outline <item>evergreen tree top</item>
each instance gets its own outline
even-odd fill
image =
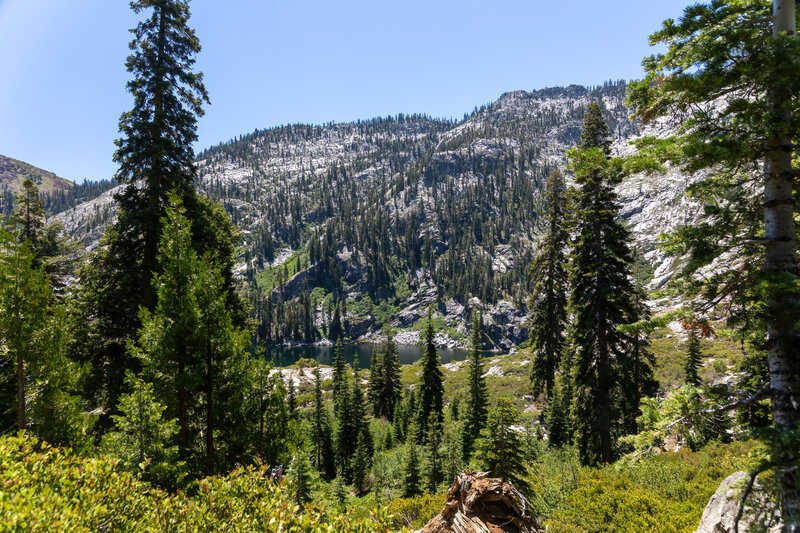
[[[602,109],[599,103],[592,102],[587,105],[584,121],[584,126],[581,135],[581,139],[578,145],[580,149],[600,148],[604,154],[609,155],[611,143],[609,139],[610,132],[606,122],[603,116]]]

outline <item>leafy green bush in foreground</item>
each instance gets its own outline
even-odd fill
[[[292,501],[291,493],[285,485],[269,482],[266,467],[239,467],[227,476],[206,478],[200,481],[195,495],[172,494],[153,488],[127,473],[117,471],[114,462],[104,458],[82,458],[24,436],[0,438],[0,530],[17,531],[177,531],[354,532],[385,532],[394,530],[394,521],[385,509],[375,510],[365,519],[351,519],[347,514],[329,513],[315,506],[308,506],[301,511]]]
[[[623,461],[597,469],[581,468],[575,487],[571,487],[561,503],[561,508],[555,511],[546,522],[551,533],[617,533],[628,532],[689,533],[695,530],[709,499],[727,476],[739,470],[746,470],[757,461],[757,455],[764,452],[763,446],[751,441],[709,446],[697,453],[684,449],[676,453],[666,453],[644,458],[637,461]]]

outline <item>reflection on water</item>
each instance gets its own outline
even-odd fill
[[[334,346],[285,346],[281,347],[269,347],[265,349],[265,355],[268,360],[272,360],[276,366],[287,366],[296,362],[301,358],[310,358],[318,360],[322,364],[331,365],[334,354]],[[345,362],[350,363],[357,357],[361,368],[369,368],[373,350],[383,350],[382,345],[364,344],[342,346]],[[402,345],[397,347],[399,357],[401,364],[410,364],[420,359],[424,351],[424,346],[410,346]],[[470,352],[462,349],[438,349],[439,356],[443,364],[466,359]],[[483,355],[489,355],[489,351]]]

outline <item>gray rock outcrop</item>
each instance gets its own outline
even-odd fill
[[[735,528],[735,520],[741,504],[744,488],[749,478],[749,473],[741,471],[731,475],[724,480],[709,501],[703,513],[701,520],[695,533],[737,533],[750,531],[750,526],[758,524],[762,527],[761,531],[772,533],[780,533],[781,527],[775,520],[770,520],[772,514],[767,506],[766,497],[759,491],[760,487],[757,482],[754,487],[754,491],[748,498],[745,509],[740,520],[737,532]]]

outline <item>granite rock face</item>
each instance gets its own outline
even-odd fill
[[[724,480],[709,501],[703,513],[701,520],[695,533],[736,533],[735,522],[741,503],[743,492],[749,478],[749,473],[741,471],[731,475]],[[781,527],[776,520],[770,520],[771,514],[766,498],[760,491],[760,487],[756,481],[753,492],[749,497],[738,526],[738,532],[750,531],[749,526],[758,525],[762,527],[761,531],[765,531],[769,533],[780,533]]]

